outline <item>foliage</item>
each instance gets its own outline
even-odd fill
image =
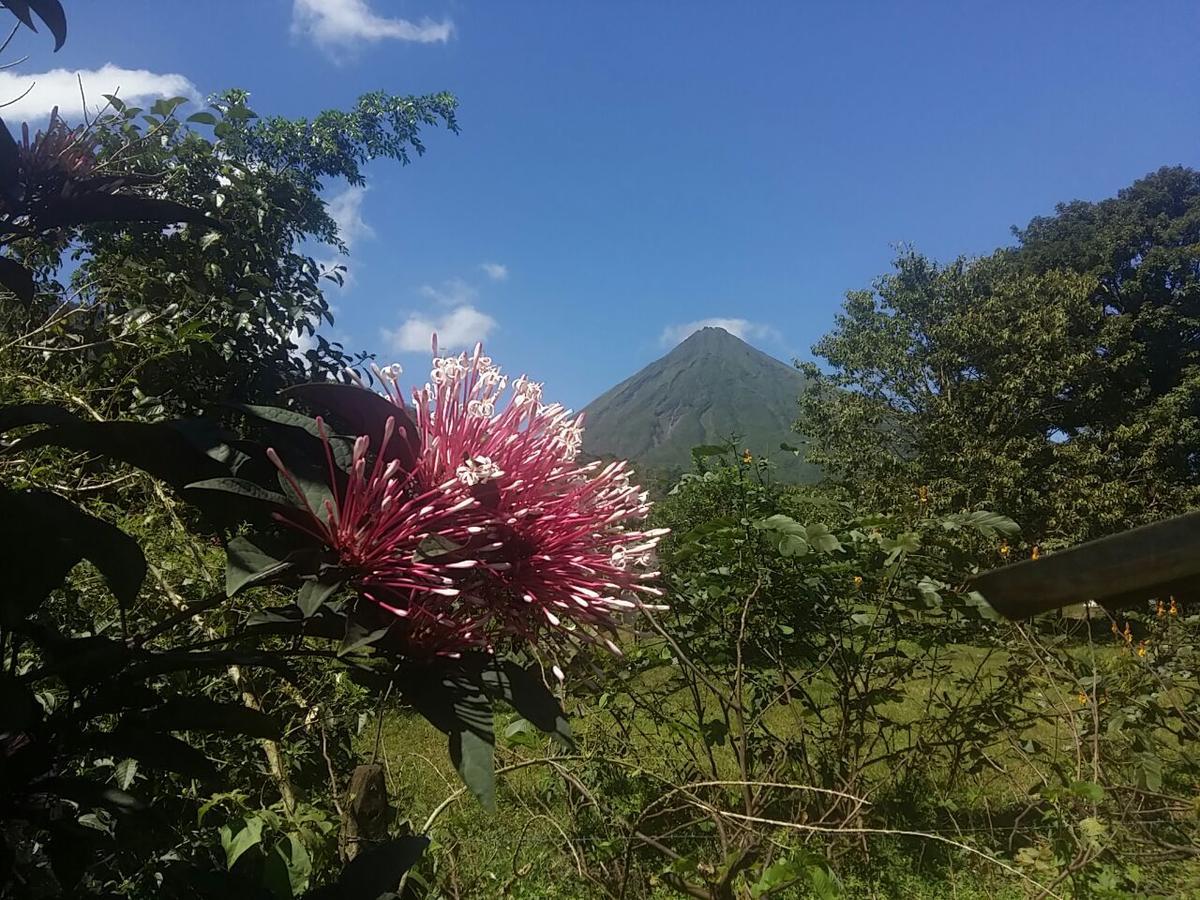
[[[48,424],[11,445],[15,452],[56,445],[99,453],[137,466],[199,500],[204,530],[249,520],[268,530],[229,540],[225,591],[135,635],[129,632],[124,608],[138,595],[146,564],[135,541],[50,494],[8,495],[4,520],[18,527],[6,544],[20,551],[22,542],[52,540],[50,555],[32,546],[18,556],[17,585],[2,637],[45,637],[36,652],[15,643],[8,651],[9,671],[27,673],[12,683],[13,711],[30,710],[22,717],[7,713],[4,726],[14,797],[51,795],[58,779],[96,764],[94,745],[137,763],[145,761],[202,781],[217,773],[205,757],[177,739],[151,729],[188,730],[195,715],[222,730],[242,727],[258,738],[278,740],[278,729],[261,725],[262,713],[241,707],[216,710],[148,690],[147,677],[224,666],[267,668],[295,683],[288,659],[325,659],[384,697],[395,691],[449,736],[450,753],[465,781],[487,806],[493,805],[493,699],[511,703],[528,721],[571,745],[571,732],[558,703],[539,678],[518,663],[479,652],[434,658],[418,653],[408,621],[359,594],[348,598],[338,595],[360,575],[309,530],[278,528],[279,521],[306,524],[327,497],[346,496],[345,482],[367,465],[380,469],[388,460],[364,459],[365,435],[390,432],[397,418],[412,440],[414,426],[398,407],[360,387],[323,385],[301,394],[333,408],[342,421],[356,422],[364,438],[331,443],[319,421],[282,408],[242,407],[265,427],[271,447],[247,440],[224,443],[218,429],[197,421],[157,424],[79,421],[65,410],[44,405],[6,408],[4,418],[16,425]],[[307,887],[322,830],[306,830],[298,807],[285,798],[282,813],[269,810],[247,814],[237,829],[222,824],[221,841],[228,870],[251,848],[261,848],[261,882],[276,896],[293,897]],[[46,596],[81,558],[93,559],[108,576],[120,602],[121,637],[68,637],[35,628],[30,621]],[[226,606],[223,631],[195,645],[181,644],[172,629],[191,625],[191,617],[253,587],[281,583],[297,591],[292,606],[259,609],[242,616]],[[121,716],[112,730],[92,732],[76,717],[45,723],[33,717],[33,692],[50,675],[70,691],[65,707]],[[20,818],[28,803],[11,813],[33,830],[13,836],[20,848],[41,840],[41,830],[64,816],[60,806],[52,807],[52,819]],[[374,452],[410,469],[417,464],[420,442],[395,455],[385,437]],[[125,792],[92,786],[98,803],[134,807]],[[277,447],[287,453],[289,469],[276,468]],[[66,889],[82,877],[87,866],[76,865]],[[45,769],[21,765],[26,757],[46,763]],[[226,496],[221,504],[205,503],[214,491]],[[280,839],[264,844],[264,824]],[[151,652],[151,639],[166,643],[161,653]],[[80,805],[82,816],[98,816],[91,806]],[[286,819],[296,830],[279,834]],[[479,528],[481,542],[496,537]],[[118,776],[132,782],[127,765]]]
[[[261,119],[249,108],[245,91],[229,91],[213,100],[209,110],[180,119],[181,98],[157,101],[148,111],[108,97],[109,112],[72,131],[57,121],[34,145],[66,146],[87,165],[88,178],[59,176],[54,190],[70,192],[69,216],[38,192],[23,202],[38,202],[41,219],[7,234],[8,270],[22,265],[35,276],[19,306],[0,300],[6,352],[21,354],[26,392],[31,381],[58,399],[86,393],[98,414],[131,413],[152,418],[199,411],[215,401],[267,399],[289,383],[338,373],[360,359],[315,332],[333,319],[321,283],[341,283],[344,266],[322,266],[310,255],[314,241],[345,250],[319,192],[331,177],[362,183],[362,164],[377,157],[405,162],[424,151],[419,129],[441,123],[456,131],[455,102],[451,96],[400,97],[377,93],[361,97],[351,112],[327,111],[313,120]],[[61,255],[66,251],[78,263],[70,268],[70,291],[63,300]],[[168,229],[136,221],[187,223]],[[24,224],[29,218],[21,208],[11,214]],[[298,340],[312,344],[301,355]]]
[[[1200,176],[1188,169],[1162,169],[1100,204],[1072,203],[1016,232],[1021,245],[979,260],[940,265],[909,251],[871,292],[851,293],[834,331],[814,348],[833,368],[825,376],[814,367],[800,418],[813,446],[811,458],[862,501],[890,509],[911,499],[912,485],[927,485],[929,500],[937,509],[952,510],[980,504],[1002,509],[1022,523],[1029,541],[1051,546],[1076,542],[1178,512],[1196,501],[1197,388],[1193,322],[1198,293],[1195,254],[1200,218]]]
[[[962,583],[978,561],[1002,559],[1016,525],[1000,514],[977,510],[941,515],[917,504],[904,515],[866,515],[817,491],[776,485],[762,461],[708,454],[655,511],[659,523],[675,529],[659,558],[673,603],[652,634],[625,643],[625,659],[603,661],[600,674],[580,664],[567,673],[577,751],[561,757],[517,720],[498,733],[497,807],[521,826],[501,832],[470,806],[447,813],[448,796],[428,776],[426,731],[411,719],[388,719],[384,753],[415,810],[428,810],[432,855],[418,870],[437,895],[484,898],[502,890],[521,897],[975,896],[1187,896],[1198,874],[1191,860],[1200,832],[1189,790],[1198,772],[1187,751],[1197,720],[1193,617],[1177,602],[1121,622],[1049,621],[1019,627],[999,622]]]
[[[712,433],[656,478],[669,609],[620,624],[624,658],[572,649],[552,690],[536,647],[521,639],[530,609],[577,640],[580,621],[531,600],[482,623],[504,637],[499,655],[471,650],[476,623],[462,611],[535,568],[491,478],[536,456],[526,441],[498,464],[506,435],[463,428],[436,433],[455,452],[418,473],[436,488],[451,472],[470,488],[447,514],[478,532],[413,527],[398,558],[405,576],[435,573],[446,602],[381,595],[375,561],[357,555],[363,533],[392,515],[381,496],[414,502],[422,438],[441,395],[413,407],[328,378],[365,360],[312,334],[330,316],[313,244],[344,248],[320,197],[332,178],[359,185],[372,158],[406,162],[423,151],[422,130],[456,123],[450,96],[365,98],[309,120],[258,119],[242,91],[181,121],[178,98],[135,110],[118,99],[95,121],[72,129],[55,117],[41,136],[0,131],[0,896],[1186,896],[1199,886],[1200,619],[1181,594],[1117,619],[1001,623],[970,586],[970,575],[1031,550],[1103,533],[1194,504],[1197,174],[1162,169],[1113,200],[1068,204],[1017,233],[1019,247],[942,267],[911,252],[873,291],[855,294],[820,348],[833,371],[808,371],[804,426],[833,489],[781,485],[775,464]],[[390,788],[410,821],[382,814],[374,845],[356,845],[345,785],[357,763],[382,760]],[[736,375],[720,399],[743,408],[758,377],[783,405],[798,376],[724,347]],[[413,612],[433,610],[459,626],[460,653],[429,652]],[[26,26],[46,25],[59,45],[66,35],[56,0],[2,1]],[[651,544],[567,561],[612,584]],[[587,510],[643,509],[624,475]],[[575,446],[579,423],[537,404],[555,446]],[[700,393],[701,353],[671,370]],[[354,488],[379,505],[343,515]],[[490,409],[493,395],[463,393],[462,406]],[[470,441],[493,441],[486,456],[459,456]]]

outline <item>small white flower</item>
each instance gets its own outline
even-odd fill
[[[482,456],[477,456],[467,460],[457,468],[456,473],[458,480],[466,486],[471,486],[484,483],[504,475],[503,471],[488,457]]]

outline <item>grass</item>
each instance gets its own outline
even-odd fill
[[[432,813],[442,807],[430,829],[434,844],[418,874],[432,888],[431,896],[536,898],[540,900],[601,896],[599,886],[579,874],[582,868],[598,874],[596,863],[625,852],[618,828],[580,809],[579,798],[566,788],[562,776],[549,765],[534,764],[499,776],[496,813],[490,815],[465,791],[449,759],[445,737],[419,716],[396,711],[387,715],[381,730],[381,751],[395,807],[421,831]],[[871,837],[869,858],[859,853],[834,862],[847,897],[982,898],[997,900],[1028,895],[1019,880],[975,859],[920,840]],[[689,766],[682,739],[695,714],[687,695],[677,692],[662,699],[654,729],[644,714],[629,715],[625,723],[637,742],[624,748],[623,756],[671,779]],[[1010,753],[997,761],[1004,771],[986,773],[956,799],[965,806],[1003,807],[1028,796],[1038,777],[1019,754]],[[614,713],[599,711],[593,701],[577,703],[572,716],[582,754],[612,752]],[[633,815],[647,799],[636,784],[607,781],[585,763],[571,763],[570,771],[590,783],[607,810]],[[1007,658],[973,647],[954,647],[948,657],[953,672],[985,679],[1002,677]],[[643,850],[630,900],[680,896],[660,882],[671,860]],[[502,737],[512,715],[497,718],[498,766],[541,758],[552,749],[547,742],[520,734],[513,742]],[[886,714],[899,722],[920,720],[930,685],[915,681],[907,686],[904,697],[887,706]],[[767,725],[783,738],[796,735],[799,724],[791,710],[781,708],[771,713]],[[739,769],[729,743],[715,749],[722,778],[736,779]],[[671,844],[686,854],[689,847],[711,847],[711,835],[674,835]],[[649,690],[661,687],[666,668],[641,675],[638,687]],[[1050,747],[1068,738],[1048,723],[1036,737]],[[664,721],[679,724],[686,731],[673,741],[660,730]],[[777,835],[777,839],[795,847],[802,838],[794,831]],[[806,898],[804,890],[796,886],[770,896]],[[374,727],[362,731],[367,745],[374,741]],[[808,846],[821,854],[824,842],[817,840]],[[885,781],[887,772],[870,773]]]

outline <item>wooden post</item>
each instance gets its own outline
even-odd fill
[[[340,850],[343,859],[348,862],[373,843],[382,842],[388,838],[388,829],[392,816],[383,766],[377,764],[357,765],[351,776],[344,800],[340,840]]]
[[[1182,601],[1192,601],[1200,592],[1200,512],[1194,512],[1089,542],[1036,560],[1028,560],[976,575],[971,582],[993,608],[1010,619],[1019,619],[1093,599],[1109,609],[1144,603],[1156,597],[1175,595]]]

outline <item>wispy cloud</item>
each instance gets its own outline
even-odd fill
[[[481,268],[490,279],[494,281],[505,281],[509,276],[509,271],[507,266],[503,264],[494,262],[485,262],[481,264]]]
[[[665,346],[672,346],[679,343],[695,332],[706,327],[714,327],[721,328],[744,340],[778,340],[780,336],[778,330],[768,325],[739,318],[712,317],[687,323],[667,326],[660,336],[660,342]]]
[[[497,326],[496,320],[472,305],[464,305],[439,315],[413,313],[396,329],[382,329],[382,334],[390,349],[395,352],[429,352],[431,344],[431,335],[437,333],[439,347],[450,349],[464,348],[478,341],[484,341]]]
[[[422,43],[443,43],[449,40],[454,30],[454,24],[448,19],[438,22],[427,17],[415,22],[406,19],[381,16],[374,12],[365,0],[293,0],[292,33],[308,36],[316,45],[329,52],[352,51],[365,44],[388,40]]]
[[[105,105],[104,94],[117,94],[124,102],[138,104],[161,97],[184,96],[194,100],[200,95],[196,87],[186,76],[175,73],[157,73],[143,69],[128,69],[109,63],[97,69],[83,70],[55,69],[38,73],[21,73],[8,70],[0,71],[0,102],[17,99],[3,109],[3,116],[11,121],[43,119],[47,117],[54,107],[58,107],[61,115],[71,123],[82,118],[83,106],[80,90],[81,79],[90,115]]]
[[[472,304],[478,299],[479,290],[461,278],[455,277],[447,280],[436,286],[431,284],[422,285],[418,290],[421,296],[441,306],[455,307]]]
[[[347,246],[351,246],[361,238],[374,236],[374,231],[362,216],[362,203],[368,188],[352,185],[326,200],[327,211],[337,225],[340,236]]]

